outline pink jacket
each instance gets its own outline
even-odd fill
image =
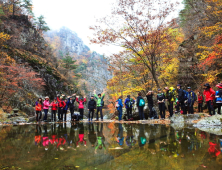
[[[86,102],[86,98],[85,97],[83,101],[80,100],[80,102],[78,98],[76,98],[76,100],[79,104],[79,109],[84,109],[84,102]]]
[[[50,103],[49,101],[45,100],[44,99],[43,105],[43,109],[49,109]]]

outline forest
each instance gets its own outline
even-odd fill
[[[149,90],[155,90],[158,88],[166,86],[174,86],[179,82],[184,88],[189,86],[198,91],[202,91],[203,84],[207,82],[213,85],[221,81],[222,76],[221,53],[222,47],[221,28],[222,2],[219,0],[183,0],[184,8],[179,13],[178,17],[174,18],[178,12],[178,2],[165,1],[159,0],[155,1],[149,0],[118,0],[112,9],[111,15],[97,20],[99,22],[89,28],[94,31],[94,36],[91,40],[91,43],[102,45],[113,45],[121,47],[123,50],[118,53],[114,53],[110,56],[104,56],[90,50],[82,41],[77,34],[66,28],[62,28],[58,31],[50,30],[45,21],[44,16],[35,17],[33,11],[33,5],[31,0],[0,0],[0,44],[1,48],[0,53],[0,96],[1,94],[0,107],[6,112],[10,112],[15,108],[28,112],[33,112],[33,104],[38,97],[47,95],[52,99],[58,94],[68,94],[77,93],[80,95],[90,95],[94,89],[101,90],[107,88],[108,97],[105,102],[113,113],[115,100],[121,95],[125,96],[131,93],[134,97],[140,90],[144,95]]]
[[[109,69],[112,73],[113,77],[107,82],[107,86],[111,103],[108,107],[113,111],[115,102],[121,95],[125,96],[129,94],[133,94],[135,98],[140,90],[145,95],[149,89],[155,91],[160,87],[171,86],[175,87],[179,82],[184,88],[191,87],[196,91],[203,92],[203,86],[206,82],[210,84],[214,87],[222,79],[221,66],[221,12],[222,2],[219,0],[183,0],[184,7],[179,13],[178,17],[174,18],[173,16],[177,16],[178,10],[179,2],[156,0],[158,1],[146,0],[141,1],[137,0],[119,0],[117,4],[113,9],[111,15],[100,19],[97,25],[91,27],[96,36],[90,42],[103,45],[114,45],[124,48],[121,52],[113,54],[110,58],[110,65]],[[118,26],[114,23],[119,20]]]

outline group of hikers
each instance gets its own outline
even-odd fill
[[[86,97],[80,98],[74,94],[65,98],[65,95],[57,95],[57,97],[51,102],[50,103],[49,98],[50,97],[46,96],[44,102],[41,97],[36,101],[35,105],[36,115],[36,121],[38,122],[42,120],[42,109],[44,112],[44,116],[43,121],[47,121],[47,117],[49,110],[50,106],[51,108],[51,121],[56,121],[56,113],[58,113],[58,121],[66,121],[67,110],[70,110],[71,116],[71,121],[78,121],[83,119],[84,111],[84,105],[86,102]],[[101,120],[102,122],[103,120],[103,116],[102,109],[104,105],[104,100],[105,92],[102,94],[96,94],[96,90],[94,90],[94,96],[91,96],[89,101],[88,102],[88,108],[89,114],[88,112],[89,121],[92,121],[94,114],[94,113],[97,108],[96,117],[97,122],[99,120],[98,116],[100,112]],[[74,113],[75,104],[75,100],[78,104],[79,114]]]
[[[203,108],[204,98],[208,109],[210,116],[215,114],[214,102],[216,102],[218,109],[218,114],[221,114],[222,98],[222,83],[216,84],[217,91],[213,90],[207,82],[204,86],[203,96],[198,90],[197,94],[193,91],[192,91],[191,87],[187,87],[187,91],[183,89],[179,83],[176,90],[174,87],[165,87],[163,93],[162,89],[158,89],[157,98],[157,103],[159,107],[160,118],[165,120],[166,116],[166,110],[170,111],[169,112],[169,117],[172,117],[174,113],[179,113],[184,114],[194,114],[194,103],[198,100],[198,112],[202,112]],[[50,103],[48,95],[43,102],[41,98],[39,98],[35,105],[36,113],[36,122],[40,121],[42,116],[42,110],[44,110],[44,121],[47,121],[47,116],[50,106],[51,108],[51,121],[56,121],[56,114],[58,111],[58,121],[66,121],[66,115],[69,108],[71,115],[71,121],[78,121],[83,119],[84,111],[84,105],[86,102],[86,97],[80,98],[74,94],[71,96],[67,96],[67,98],[63,95],[59,95]],[[115,106],[118,112],[119,121],[121,121],[123,116],[122,113],[124,105],[127,113],[127,120],[133,120],[132,115],[133,107],[135,102],[139,112],[139,120],[145,120],[144,112],[145,102],[141,92],[139,92],[136,101],[128,95],[123,104],[123,96],[120,96],[116,102]],[[99,119],[99,112],[101,117],[101,121],[103,121],[103,113],[104,99],[105,93],[96,95],[96,90],[94,90],[94,96],[91,96],[88,102],[88,120],[91,121],[93,120],[95,109],[96,111],[96,121],[100,120]],[[159,118],[154,107],[154,99],[153,101],[154,92],[150,90],[146,95],[149,109],[148,119],[157,119]],[[79,104],[78,106],[80,114],[75,114],[74,111],[75,105],[74,107],[75,101]],[[174,111],[174,105],[176,110],[175,112]]]
[[[197,94],[193,91],[192,91],[191,87],[187,87],[187,91],[183,89],[179,83],[176,90],[174,87],[165,87],[163,93],[162,89],[158,89],[157,98],[157,102],[159,109],[161,119],[166,119],[165,111],[168,110],[169,112],[169,117],[172,117],[174,113],[187,114],[187,112],[190,114],[194,114],[194,105],[195,101],[198,101],[198,112],[203,112],[203,103],[205,98],[207,107],[209,111],[209,115],[215,115],[215,110],[213,105],[215,101],[218,108],[218,114],[221,114],[222,98],[222,82],[216,85],[217,89],[216,93],[207,82],[204,86],[203,96],[198,90]],[[123,120],[122,119],[122,111],[125,104],[128,120],[132,120],[132,110],[135,100],[128,95],[125,101],[123,106],[122,101],[123,96],[120,96],[116,102],[115,107],[117,108],[118,112],[119,121]],[[148,104],[149,112],[148,119],[157,119],[159,118],[156,113],[154,106],[154,102],[153,98],[154,92],[150,90],[146,95]],[[145,101],[140,91],[136,100],[136,105],[138,109],[139,113],[139,120],[145,120],[144,113]],[[174,106],[175,104],[176,111],[174,112]]]

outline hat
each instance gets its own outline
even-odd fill
[[[60,99],[63,99],[62,95],[61,97],[60,95]]]
[[[210,87],[209,83],[207,83],[203,86]]]
[[[56,96],[54,99],[55,100],[57,100]]]
[[[187,87],[187,89],[191,89],[191,87]]]
[[[177,86],[182,86],[179,84],[177,84]]]
[[[160,87],[158,90],[159,91],[161,91]]]
[[[50,97],[46,96],[45,99]]]
[[[163,88],[166,90],[169,90],[169,88],[167,87]]]
[[[94,99],[94,96],[90,96],[93,97]]]
[[[216,87],[221,88],[222,88],[222,83],[218,83],[220,84],[216,85]]]

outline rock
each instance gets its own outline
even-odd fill
[[[34,122],[36,120],[36,116],[32,116],[34,117],[29,117],[29,118],[28,122],[31,123],[29,122]]]
[[[213,115],[215,116],[206,117],[199,121],[195,126],[199,127],[200,126],[221,126],[222,124],[222,115]]]
[[[24,123],[28,122],[29,119],[28,118],[20,117],[14,117],[10,119],[12,120],[10,121],[20,123]]]
[[[184,116],[180,114],[175,114],[170,118],[171,122],[176,123],[184,123]]]
[[[170,118],[171,122],[176,123],[181,123],[179,122],[188,123],[193,123],[194,120],[198,120],[201,119],[201,115],[199,114],[189,114],[185,115],[179,114],[175,114]]]

